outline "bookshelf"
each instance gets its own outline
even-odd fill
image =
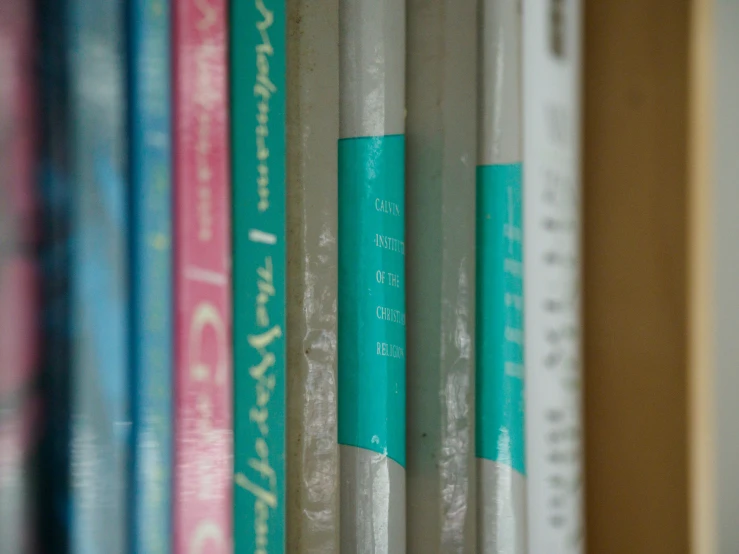
[[[734,246],[739,235],[736,140],[739,135],[739,110],[736,106],[739,66],[735,61],[739,45],[739,4],[718,0],[658,0],[636,3],[588,1],[585,8],[584,149],[584,280],[587,551],[602,554],[628,552],[714,554],[734,553],[739,550],[739,530],[735,523],[739,505],[739,444],[736,435],[739,343],[735,337],[739,307],[739,250]]]
[[[583,207],[585,422],[587,551],[602,554],[632,552],[681,554],[688,552],[688,503],[687,382],[688,281],[685,274],[688,262],[688,109],[690,4],[687,0],[653,0],[646,2],[585,2]]]

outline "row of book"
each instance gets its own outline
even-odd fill
[[[7,0],[0,5],[0,529],[0,552],[148,553],[183,552],[325,553],[484,552],[568,554],[583,551],[580,476],[578,151],[579,3],[575,0],[312,0]]]

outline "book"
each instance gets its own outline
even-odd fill
[[[407,499],[408,553],[429,554],[475,552],[474,366],[475,304],[475,175],[477,112],[475,97],[477,74],[477,2],[473,0],[413,0],[407,4],[407,148],[406,209],[407,255]]]
[[[232,552],[232,493],[231,482],[233,458],[232,387],[230,200],[227,57],[227,1],[186,0],[172,4],[173,21],[174,221],[174,311],[175,347],[173,548],[175,552],[189,551]]]
[[[287,287],[290,292],[287,307],[287,368],[288,403],[287,412],[287,488],[290,492],[287,508],[287,552],[298,554],[339,554],[339,455],[337,442],[337,267],[338,263],[337,152],[339,109],[339,31],[338,0],[300,0],[288,3],[287,128],[287,237]]]
[[[476,217],[477,225],[476,256],[476,456],[478,460],[477,509],[478,548],[481,553],[507,552],[524,554],[528,552],[526,532],[526,502],[524,314],[525,297],[523,288],[522,175],[524,166],[522,158],[521,85],[522,60],[521,51],[521,0],[484,0],[481,7],[479,54],[479,102]]]
[[[70,327],[71,331],[70,442],[69,448],[71,483],[69,544],[71,552],[123,552],[127,543],[126,509],[130,434],[128,336],[128,201],[129,190],[126,143],[126,88],[124,4],[122,0],[69,0],[61,22],[67,34],[67,67],[70,87],[68,101],[70,164],[69,178],[66,182],[71,194],[70,209]]]
[[[526,359],[526,447],[528,502],[529,551],[556,554],[581,553],[584,549],[581,398],[580,242],[580,143],[581,3],[577,0],[524,0],[523,52],[524,118],[524,234],[525,238],[524,267]]]
[[[235,381],[234,430],[235,457],[234,472],[234,523],[236,551],[285,553],[285,531],[286,485],[285,481],[286,385],[286,284],[285,181],[286,161],[285,116],[286,94],[286,4],[283,0],[259,0],[254,3],[232,2],[230,15],[231,43],[231,108],[233,193],[234,313],[234,377]]]
[[[359,0],[342,0],[339,5],[340,37],[338,179],[339,230],[338,315],[338,441],[340,445],[341,553],[376,551],[399,553],[406,550],[405,472],[406,461],[405,374],[406,369],[405,234],[405,4],[390,0],[369,3]],[[370,494],[381,489],[383,494]]]
[[[39,348],[40,268],[37,260],[38,212],[35,178],[37,143],[35,37],[34,11],[32,2],[25,0],[11,0],[0,5],[0,534],[0,553],[33,552],[38,545],[35,511],[37,483],[36,478],[37,451],[43,405],[39,392]]]
[[[43,420],[39,467],[39,523],[45,531],[40,535],[42,551],[65,553],[70,551],[70,454],[71,320],[71,281],[70,272],[71,250],[71,212],[72,192],[69,185],[71,173],[71,150],[69,142],[70,116],[68,107],[69,89],[68,54],[69,35],[67,26],[62,24],[66,16],[67,0],[39,0],[37,15],[40,60],[39,115],[39,184],[41,292],[41,335],[44,347],[40,354],[41,373],[40,378],[45,411]]]
[[[173,307],[172,298],[172,212],[171,137],[170,2],[166,0],[136,0],[128,3],[128,139],[131,213],[130,332],[132,443],[129,510],[129,543],[134,552],[167,553],[171,551],[171,516],[172,404],[173,375],[172,336]]]

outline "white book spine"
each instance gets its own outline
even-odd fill
[[[526,407],[529,551],[535,554],[578,554],[584,551],[581,380],[580,251],[580,139],[581,0],[524,0],[524,157],[526,161],[524,176],[525,297],[526,375]]]

